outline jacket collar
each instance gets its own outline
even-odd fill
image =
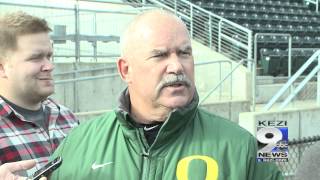
[[[192,101],[186,106],[181,108],[178,108],[172,111],[162,126],[153,145],[151,145],[155,148],[172,139],[177,139],[173,136],[178,136],[180,131],[184,129],[185,126],[192,122],[194,118],[197,111],[198,102],[199,100],[197,92],[195,91],[194,97]],[[130,116],[130,97],[127,87],[121,94],[119,98],[119,106],[117,110],[116,109],[116,114],[122,127],[123,127],[125,136],[130,137],[128,138],[133,138],[136,131],[136,127],[135,124]]]

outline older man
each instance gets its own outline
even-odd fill
[[[30,15],[22,12],[17,12],[4,15],[0,18],[0,166],[0,179],[26,179],[17,175],[18,174],[25,176],[30,175],[38,169],[48,162],[49,157],[69,131],[74,127],[78,125],[78,121],[72,113],[68,109],[63,106],[58,104],[48,97],[54,92],[54,85],[52,77],[52,72],[54,68],[51,58],[53,53],[52,50],[52,44],[48,34],[51,30],[45,20]]]
[[[198,180],[205,179],[259,180],[268,179],[281,179],[281,173],[266,165],[256,164],[256,140],[249,133],[235,124],[198,108],[198,96],[194,82],[194,63],[190,38],[186,26],[178,17],[163,10],[152,10],[137,16],[129,26],[122,38],[122,55],[117,64],[120,75],[129,87],[123,91],[120,97],[120,105],[118,109],[78,128],[69,135],[53,156],[63,156],[64,162],[61,167],[53,173],[52,179],[89,179],[102,180],[107,179],[166,180],[177,179],[181,180],[194,179]]]

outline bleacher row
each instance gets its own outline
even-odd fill
[[[250,29],[255,33],[289,33],[292,37],[292,74],[315,52],[315,50],[320,48],[320,14],[311,9],[301,0],[218,0],[194,0],[193,3],[234,22]],[[286,75],[288,70],[288,37],[284,36],[259,36],[258,41],[259,57],[258,64],[262,67],[264,75],[270,75],[275,76],[282,75]],[[308,73],[309,69],[304,73]]]
[[[288,49],[284,50],[278,49],[279,48],[271,49],[261,48],[260,51],[260,58],[261,66],[263,70],[263,73],[266,74],[274,76],[282,75],[283,76],[287,76],[288,74]],[[293,50],[291,55],[291,59],[292,65],[291,64],[292,72],[296,72],[312,54],[316,52],[316,49],[303,49],[299,50]],[[313,62],[306,70],[305,73],[309,73],[316,65],[317,62]]]

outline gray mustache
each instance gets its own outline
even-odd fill
[[[190,81],[184,74],[177,74],[179,75],[173,74],[169,74],[162,78],[162,79],[158,85],[157,88],[157,92],[160,92],[161,89],[167,86],[178,84],[181,84],[186,86],[189,87],[192,85],[191,79]]]

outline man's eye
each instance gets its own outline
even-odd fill
[[[29,60],[32,61],[38,61],[42,59],[39,57],[30,57]]]
[[[181,51],[180,54],[183,55],[191,55],[191,52],[189,51]]]
[[[167,55],[164,53],[158,53],[160,54],[156,54],[151,57],[155,58],[159,58],[164,57]]]

